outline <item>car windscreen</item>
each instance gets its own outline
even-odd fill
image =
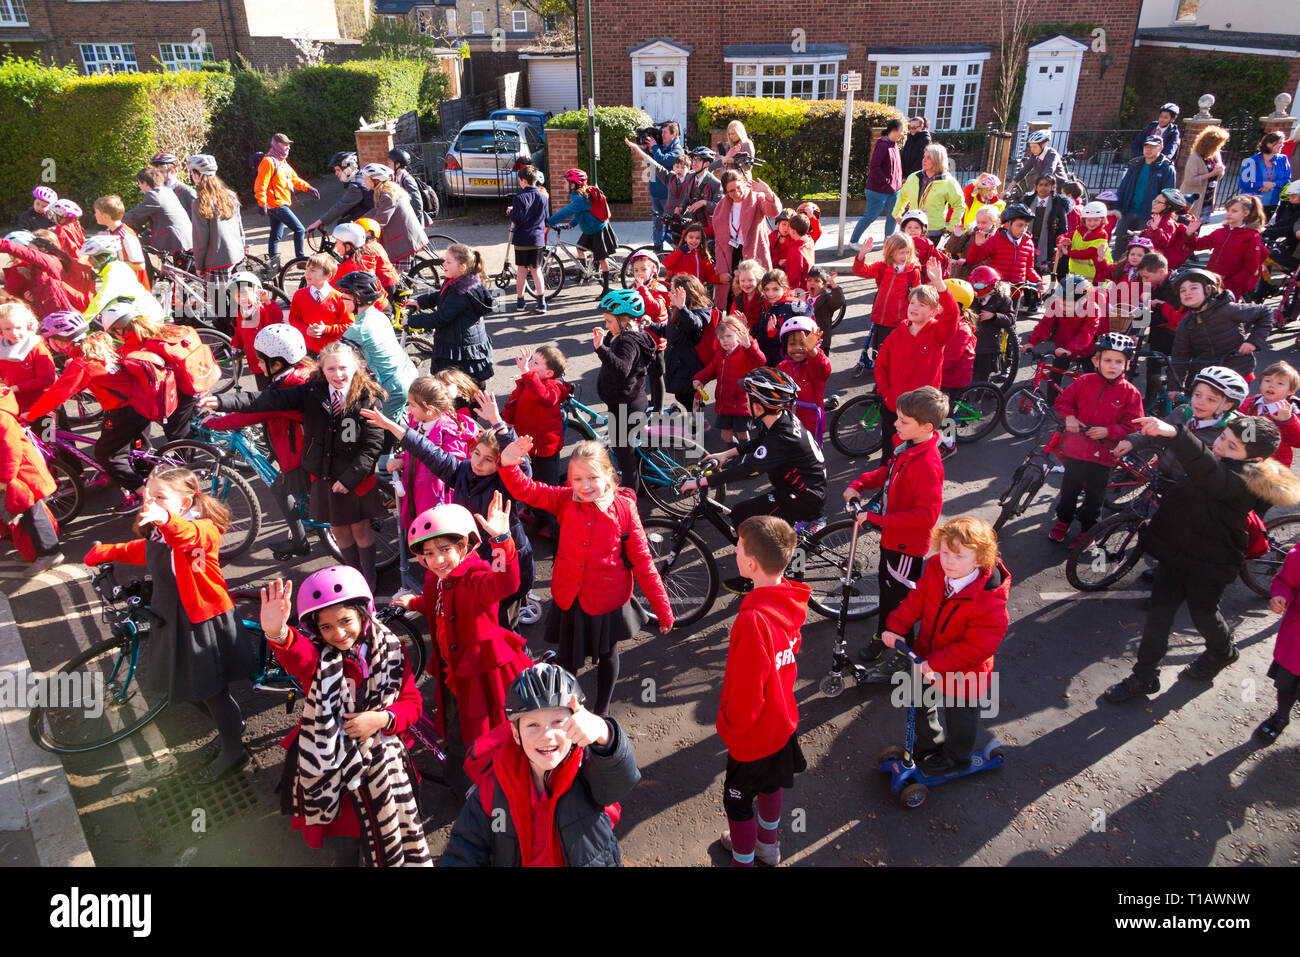
[[[461,131],[455,150],[459,152],[484,154],[505,153],[517,153],[519,149],[519,136],[514,130],[485,128]]]

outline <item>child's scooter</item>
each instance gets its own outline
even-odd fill
[[[838,696],[843,690],[845,673],[850,674],[857,684],[866,684],[872,669],[852,661],[847,652],[846,629],[849,603],[853,593],[853,582],[850,571],[855,567],[856,550],[859,534],[860,524],[855,522],[851,537],[847,566],[849,570],[842,579],[842,594],[836,629],[836,641],[830,670],[820,683],[820,690],[828,697]],[[844,509],[855,516],[866,507],[859,498],[852,498]]]
[[[905,808],[914,809],[924,804],[928,795],[928,787],[940,785],[957,778],[1000,767],[1005,762],[1001,743],[992,739],[983,749],[972,754],[970,768],[937,777],[927,776],[915,761],[914,753],[917,704],[914,700],[909,707],[905,743],[903,748],[893,745],[883,748],[878,757],[880,770],[891,774],[890,787]],[[907,654],[916,667],[924,663],[912,650],[899,643],[895,648]]]

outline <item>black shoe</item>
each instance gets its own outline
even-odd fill
[[[1271,745],[1290,722],[1288,716],[1275,713],[1258,726],[1254,733],[1257,740],[1264,745]]]
[[[860,661],[866,664],[874,664],[878,662],[885,651],[886,647],[878,637],[874,637],[868,645],[859,650],[858,656]]]
[[[210,763],[221,753],[221,739],[219,734],[201,748],[194,753],[194,767],[197,769]]]
[[[1195,680],[1212,681],[1220,671],[1239,660],[1240,654],[1236,648],[1232,646],[1230,655],[1224,659],[1211,655],[1208,651],[1204,652],[1181,672],[1180,676]]]
[[[741,576],[728,579],[723,583],[724,588],[733,594],[744,595],[748,594],[754,588],[752,580]]]
[[[194,773],[193,780],[200,787],[208,786],[239,770],[251,760],[251,754],[247,748],[243,748],[238,756],[230,762],[223,761],[220,756]]]
[[[277,561],[287,561],[295,557],[302,557],[311,553],[311,546],[309,542],[296,543],[287,540],[272,544],[271,548],[273,556]]]
[[[911,659],[905,654],[895,649],[890,649],[887,655],[881,658],[869,674],[867,680],[871,682],[888,682],[897,674],[908,670],[911,665]]]
[[[1150,584],[1154,582],[1155,572],[1153,568],[1146,568],[1139,576],[1139,580],[1145,583]]]
[[[1135,674],[1131,674],[1122,681],[1114,685],[1105,692],[1104,699],[1115,704],[1124,703],[1140,695],[1149,695],[1159,692],[1161,686],[1157,677],[1145,682]]]
[[[949,757],[942,749],[929,753],[918,759],[917,766],[924,775],[931,777],[945,777],[970,769],[971,761],[958,762]]]

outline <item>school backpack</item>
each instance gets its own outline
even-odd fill
[[[591,205],[590,214],[602,223],[607,222],[610,218],[610,212],[607,200],[602,191],[597,186],[591,186],[589,189],[588,199]]]
[[[430,222],[438,217],[440,210],[440,201],[437,191],[428,183],[411,172],[412,178],[422,198],[425,219]]]
[[[200,395],[210,390],[220,379],[221,371],[209,346],[201,341],[196,330],[190,327],[166,324],[161,337],[144,341],[143,348],[162,358],[166,365],[175,375],[176,387],[185,395]]]
[[[131,408],[152,422],[165,423],[178,407],[178,396],[176,376],[163,358],[148,350],[139,350],[123,356],[122,367],[129,375],[133,386],[131,396],[125,396]]]
[[[251,181],[255,183],[256,179],[262,160],[266,157],[266,153],[262,151],[251,153],[248,159],[251,176]]]

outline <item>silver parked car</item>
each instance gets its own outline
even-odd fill
[[[500,120],[490,121],[471,121],[463,126],[447,153],[444,162],[443,177],[448,195],[467,197],[494,197],[518,193],[517,171],[525,165],[531,164],[544,171],[546,167],[546,147],[536,129],[526,122]]]

